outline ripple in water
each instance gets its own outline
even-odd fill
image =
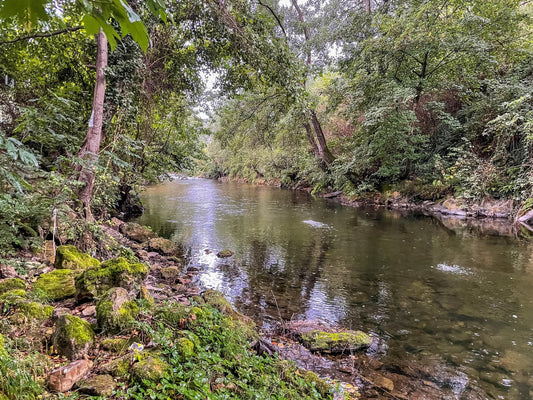
[[[468,269],[461,267],[457,265],[449,265],[444,263],[440,263],[435,267],[431,267],[440,271],[458,275],[470,275],[471,273]]]

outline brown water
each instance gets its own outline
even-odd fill
[[[533,392],[533,248],[529,243],[510,237],[482,236],[469,231],[455,232],[445,228],[437,220],[428,217],[402,216],[388,211],[368,211],[347,207],[300,192],[199,179],[174,181],[150,188],[142,195],[147,211],[137,222],[150,226],[161,235],[190,247],[191,264],[201,267],[199,281],[203,286],[220,289],[239,310],[267,324],[275,318],[321,319],[338,323],[344,327],[360,329],[378,334],[385,344],[381,356],[388,360],[412,357],[437,359],[465,374],[487,393],[487,398],[516,399],[532,399]],[[236,254],[228,259],[218,259],[215,253],[228,248]]]

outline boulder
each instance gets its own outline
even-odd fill
[[[25,290],[26,289],[26,285],[23,280],[22,280],[18,278],[8,278],[1,281],[0,282],[0,294],[4,294],[5,293],[12,290],[19,289]]]
[[[35,284],[33,290],[37,295],[52,300],[58,300],[72,296],[76,293],[75,284],[75,272],[67,269],[61,269],[59,270],[55,270],[51,272],[40,275]]]
[[[146,245],[146,249],[152,252],[156,252],[160,254],[169,256],[174,255],[178,253],[178,248],[175,243],[167,239],[158,237],[150,239]]]
[[[92,257],[88,254],[81,252],[73,245],[64,245],[57,247],[55,260],[54,267],[58,269],[83,270],[92,267],[96,267],[100,264],[99,260]]]
[[[144,284],[141,288],[139,295],[139,298],[146,301],[146,302],[150,307],[154,305],[155,303],[155,301],[153,297],[149,292],[146,286]]]
[[[116,383],[113,377],[110,375],[104,374],[106,375],[95,375],[87,379],[80,381],[77,385],[79,392],[92,396],[101,396],[106,398],[112,395],[112,393],[116,387]]]
[[[136,241],[140,243],[145,242],[151,239],[156,237],[157,235],[149,229],[138,224],[131,222],[127,222],[129,223],[124,223],[119,226],[119,231],[124,235],[130,239]]]
[[[79,360],[62,367],[56,369],[51,372],[48,379],[49,388],[55,392],[65,392],[70,390],[75,384],[89,373],[92,367],[92,362],[88,360]]]
[[[132,366],[131,371],[132,376],[136,381],[141,382],[144,380],[147,380],[155,382],[159,382],[165,375],[169,369],[169,365],[165,362],[158,356],[154,354],[147,357],[141,360]]]
[[[21,289],[15,289],[8,291],[0,295],[0,302],[3,301],[10,300],[12,301],[17,299],[15,298],[25,298],[27,297],[27,293],[25,290]]]
[[[0,264],[0,278],[16,278],[18,275],[14,267],[10,265],[6,265]]]
[[[76,297],[78,301],[92,300],[93,298],[102,296],[108,290],[115,287],[120,287],[126,289],[130,295],[137,296],[144,280],[148,274],[149,268],[145,265],[141,263],[130,263],[124,258],[120,258],[109,260],[104,262],[98,267],[90,268],[84,271],[76,280]]]
[[[106,292],[97,303],[96,308],[98,326],[105,331],[114,333],[119,332],[125,329],[130,328],[136,317],[139,312],[139,309],[135,302],[129,296],[127,291],[123,288],[117,288],[113,288]]]
[[[107,351],[114,353],[124,353],[128,350],[130,346],[134,341],[133,339],[115,338],[106,338],[101,343],[101,348]]]
[[[78,317],[71,315],[62,315],[57,319],[56,328],[52,336],[51,341],[54,348],[58,353],[72,360],[77,360],[87,355],[94,342],[95,333],[92,329],[90,324]]]
[[[54,307],[36,302],[30,301],[23,298],[16,296],[18,297],[10,298],[10,305],[14,310],[18,310],[14,314],[10,316],[11,322],[16,324],[23,323],[29,320],[43,321],[51,317],[54,309]]]
[[[169,266],[171,267],[165,267],[160,269],[161,275],[163,278],[168,280],[177,278],[178,277],[180,273],[180,269],[178,267],[174,266]]]

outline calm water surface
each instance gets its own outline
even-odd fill
[[[220,289],[239,310],[266,323],[275,319],[325,319],[346,327],[373,332],[383,338],[386,345],[383,357],[390,360],[408,357],[435,358],[465,373],[487,392],[488,398],[531,399],[533,392],[533,246],[514,238],[494,237],[450,231],[432,218],[400,216],[387,211],[365,211],[344,206],[300,192],[199,179],[173,181],[150,188],[142,195],[147,211],[137,222],[151,227],[161,235],[190,247],[191,264],[200,266],[203,271],[198,278],[202,286]],[[216,259],[216,251],[230,249],[236,254],[228,259]]]

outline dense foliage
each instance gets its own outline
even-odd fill
[[[363,2],[307,2],[303,8],[311,39],[303,42],[299,19],[293,9],[279,6],[277,10],[287,28],[294,65],[302,64],[298,57],[309,52],[312,57],[306,102],[314,105],[336,160],[326,168],[314,155],[301,124],[301,104],[284,102],[275,94],[287,89],[271,85],[267,91],[257,86],[225,103],[219,110],[214,124],[215,140],[209,145],[210,163],[207,167],[212,176],[227,175],[254,180],[271,180],[289,186],[304,184],[319,190],[341,190],[350,195],[361,195],[377,190],[396,189],[423,199],[436,199],[450,192],[471,200],[488,196],[524,201],[530,197],[533,186],[530,161],[532,130],[533,91],[531,6],[521,1],[447,1],[396,0],[379,2],[367,11]]]

